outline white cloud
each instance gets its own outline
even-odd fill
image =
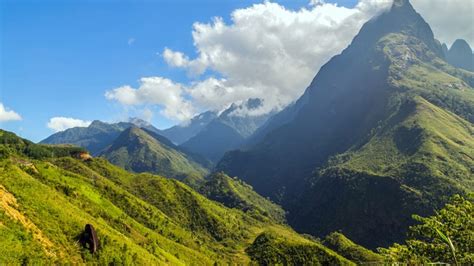
[[[345,48],[366,21],[389,8],[392,4],[392,0],[361,0],[354,8],[348,8],[318,0],[310,0],[309,6],[296,10],[290,10],[281,5],[268,1],[233,11],[230,22],[226,23],[222,18],[216,17],[208,23],[195,22],[193,26],[192,36],[197,55],[193,57],[180,51],[164,48],[161,54],[169,66],[185,69],[190,75],[189,84],[179,84],[161,77],[146,78],[141,80],[139,87],[135,89],[127,85],[105,93],[107,98],[129,106],[134,105],[156,104],[163,107],[162,115],[172,119],[182,121],[191,117],[198,111],[224,108],[235,102],[243,101],[249,98],[260,98],[264,100],[264,106],[258,112],[282,108],[300,97],[322,65]],[[436,37],[445,42],[451,42],[460,37],[472,42],[474,31],[472,17],[474,0],[412,0],[414,6],[433,27]]]
[[[449,45],[459,38],[464,39],[472,46],[474,45],[474,1],[470,0],[411,0],[413,6],[424,18],[428,22],[432,28],[436,38],[440,40],[440,41]]]
[[[22,118],[19,114],[12,110],[7,110],[9,109],[4,107],[3,103],[0,103],[0,122],[14,121],[21,120],[22,120]]]
[[[77,127],[86,127],[90,125],[92,121],[86,121],[78,119],[65,117],[52,117],[47,124],[47,127],[51,129],[55,132],[63,131],[70,128]]]
[[[159,77],[148,77],[140,79],[139,87],[135,89],[128,85],[113,89],[105,93],[105,97],[110,100],[114,100],[124,105],[144,105],[149,104],[158,105],[163,107],[161,114],[170,119],[178,121],[183,121],[191,118],[194,114],[194,109],[191,103],[185,99],[183,94],[185,89],[182,85],[165,78]]]
[[[149,123],[150,123],[153,117],[153,113],[150,109],[146,108],[142,111],[142,112],[140,116],[142,119]]]
[[[321,1],[311,1],[311,9],[303,8],[296,11],[287,9],[276,3],[266,2],[234,11],[231,16],[231,23],[227,24],[219,17],[213,19],[211,23],[195,23],[192,32],[194,42],[198,55],[193,60],[181,52],[165,48],[163,54],[166,61],[170,66],[183,68],[195,75],[203,74],[207,69],[217,73],[224,78],[211,77],[203,80],[197,77],[187,91],[197,108],[212,109],[227,106],[231,103],[254,97],[265,99],[265,110],[279,109],[297,99],[303,92],[322,65],[345,48],[356,34],[364,22],[391,5],[390,1],[370,0],[362,0],[355,8],[343,7]]]
[[[167,48],[165,48],[163,54],[163,56],[167,64],[174,67],[187,67],[189,64],[189,60],[187,56],[180,52],[175,52]]]

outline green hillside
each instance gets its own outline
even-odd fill
[[[191,179],[200,179],[209,173],[207,169],[193,160],[192,156],[185,153],[165,138],[136,127],[130,127],[122,132],[118,137],[101,155],[110,162],[127,170],[139,173],[144,172],[149,172],[175,178],[182,180],[186,178]]]
[[[222,173],[215,173],[209,177],[205,183],[199,188],[199,192],[201,193],[210,199],[221,203],[230,208],[237,208],[243,210],[247,213],[251,214],[252,216],[270,218],[275,221],[284,222],[285,218],[284,210],[279,206],[269,200],[262,197],[253,190],[251,186],[236,178],[232,178]]]
[[[328,247],[337,252],[341,255],[350,260],[360,264],[367,264],[372,263],[372,264],[385,262],[386,258],[370,250],[364,248],[356,244],[342,234],[338,232],[334,232],[324,238],[323,244]]]
[[[356,265],[355,263],[348,260],[327,248],[321,244],[305,238],[295,238],[291,235],[274,230],[270,230],[264,232],[257,237],[250,247],[246,249],[253,261],[260,265]]]
[[[22,139],[7,131],[0,131],[1,156],[0,163],[0,251],[0,264],[48,263],[71,263],[75,264],[90,263],[106,264],[110,263],[152,265],[210,265],[216,262],[223,263],[248,264],[251,258],[245,250],[263,230],[272,230],[288,238],[303,242],[302,237],[284,225],[247,214],[238,209],[228,208],[219,203],[209,200],[179,181],[150,174],[132,174],[101,159],[77,156],[77,148],[38,145]],[[79,237],[86,224],[94,224],[99,240],[99,250],[93,255],[79,244]],[[36,153],[35,157],[29,156],[31,150],[43,150],[55,153]],[[322,253],[335,254],[327,248],[319,247]],[[333,254],[335,259],[345,260]],[[316,252],[313,259],[319,258]]]

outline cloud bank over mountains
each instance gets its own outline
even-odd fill
[[[308,6],[297,10],[291,10],[277,3],[265,2],[233,11],[230,23],[226,23],[221,17],[214,17],[210,23],[195,22],[193,26],[192,36],[197,53],[195,58],[166,46],[161,53],[165,61],[170,67],[182,69],[188,73],[189,81],[185,84],[173,81],[163,77],[149,77],[141,78],[137,87],[126,85],[106,91],[105,98],[116,101],[126,106],[137,106],[156,105],[162,108],[161,115],[178,122],[188,120],[197,113],[206,110],[221,110],[232,103],[254,98],[263,99],[263,104],[258,113],[263,113],[281,109],[298,98],[304,91],[319,68],[333,56],[341,52],[350,42],[365,22],[389,8],[393,1],[361,0],[355,7],[349,8],[322,1],[311,1]],[[435,32],[443,42],[450,42],[454,36],[463,37],[471,41],[466,34],[472,33],[472,24],[466,25],[471,21],[472,7],[467,0],[455,0],[447,2],[440,0],[413,0],[414,7],[433,25]],[[449,15],[460,11],[458,18],[449,20]],[[459,28],[459,23],[467,26],[458,31],[445,29]]]

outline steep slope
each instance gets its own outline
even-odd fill
[[[61,132],[56,133],[40,142],[44,144],[71,144],[85,148],[93,155],[97,155],[101,152],[115,140],[122,131],[132,126],[137,126],[142,127],[154,132],[161,132],[145,121],[133,117],[130,122],[122,122],[110,124],[96,120],[91,123],[88,127],[79,127],[71,128]]]
[[[269,220],[256,219],[237,209],[231,209],[207,199],[179,181],[149,174],[133,174],[115,166],[100,158],[76,159],[77,154],[84,151],[76,148],[38,145],[19,138],[11,133],[0,130],[0,246],[2,253],[0,264],[84,264],[194,265],[233,264],[248,264],[250,259],[245,250],[262,230],[271,230],[299,242],[303,238],[284,225],[278,225]],[[91,224],[95,227],[99,242],[99,250],[93,255],[77,242],[86,224]],[[313,260],[319,259],[321,253],[330,254],[335,261],[347,261],[327,248],[319,246],[320,253],[313,254]]]
[[[191,176],[192,177],[202,178],[207,174],[207,170],[202,166],[194,161],[192,157],[179,150],[177,147],[164,137],[149,131],[146,131],[136,127],[130,127],[122,132],[112,144],[100,154],[113,164],[138,173],[143,172],[148,172],[181,179]]]
[[[323,237],[331,231],[339,230],[352,239],[372,248],[403,239],[412,213],[430,213],[452,194],[472,189],[473,142],[472,125],[474,121],[474,74],[448,65],[444,60],[441,46],[435,39],[429,26],[406,0],[396,0],[390,10],[365,24],[350,46],[323,66],[301,99],[293,106],[283,112],[290,115],[276,115],[284,118],[266,126],[269,130],[260,141],[244,150],[230,152],[219,162],[217,169],[233,176],[237,176],[254,187],[256,191],[277,201],[289,212],[288,220],[297,230]],[[364,158],[356,161],[356,154],[363,154]]]
[[[237,148],[243,144],[245,140],[253,134],[272,114],[250,114],[253,110],[257,110],[262,104],[261,99],[250,99],[241,104],[233,104],[227,109],[222,112],[218,117],[213,120],[197,134],[181,145],[185,149],[194,153],[199,154],[215,163],[223,156],[225,152]]]
[[[210,199],[221,203],[230,208],[237,208],[242,210],[249,214],[261,217],[268,217],[275,221],[281,222],[285,222],[285,213],[281,207],[264,198],[258,194],[247,184],[236,178],[231,178],[223,173],[215,173],[209,177],[205,183],[199,188],[199,192]]]
[[[381,264],[384,262],[385,258],[378,254],[372,251],[366,249],[354,243],[349,239],[342,234],[337,232],[334,232],[324,238],[323,244],[328,247],[337,252],[341,255],[350,260],[360,264]]]
[[[457,39],[448,51],[446,51],[446,56],[447,62],[456,67],[461,68],[468,71],[474,72],[474,55],[472,49],[466,41],[462,39]]]
[[[207,111],[196,116],[191,119],[188,123],[171,127],[162,131],[161,134],[170,140],[177,145],[179,145],[185,142],[196,135],[202,130],[213,120],[217,117],[217,113],[212,111]]]
[[[294,205],[290,224],[305,232],[310,232],[316,235],[323,235],[339,229],[352,239],[357,239],[359,243],[372,247],[373,243],[388,245],[378,239],[384,236],[397,242],[402,241],[406,230],[412,221],[411,213],[428,214],[429,210],[442,205],[450,195],[474,190],[473,168],[474,164],[474,127],[468,122],[431,104],[417,95],[413,99],[407,100],[386,124],[381,126],[362,147],[356,147],[331,159],[327,166],[317,171],[311,182],[311,187],[297,202],[313,202],[311,206]],[[365,225],[347,221],[346,215],[357,221],[364,221]]]
[[[295,238],[291,235],[274,230],[267,230],[258,236],[252,244],[252,245],[247,248],[247,252],[253,261],[259,265],[356,265],[355,263],[348,260],[331,250],[326,249],[322,244],[305,238]]]

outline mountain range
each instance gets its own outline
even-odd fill
[[[167,146],[185,153],[197,155],[199,163],[208,167],[219,160],[225,152],[238,148],[246,142],[253,134],[261,126],[272,116],[273,112],[262,114],[249,114],[259,109],[263,104],[261,99],[249,99],[241,103],[235,103],[221,112],[213,111],[207,111],[196,116],[185,124],[179,125],[163,130],[159,130],[147,122],[137,118],[131,118],[128,122],[108,123],[95,120],[87,127],[75,127],[56,133],[40,142],[46,144],[73,144],[85,148],[94,155],[104,155],[110,152],[110,147],[123,131],[131,127],[143,128],[149,133],[153,133],[155,138],[162,142],[166,143]],[[169,172],[156,172],[149,168],[141,169],[164,174],[168,176]],[[122,158],[120,166],[127,166],[122,162],[127,159]],[[127,169],[139,168],[128,166]]]
[[[429,214],[444,204],[450,195],[457,193],[462,194],[473,190],[474,130],[474,73],[454,67],[445,62],[441,44],[435,39],[430,27],[406,0],[396,0],[390,10],[366,23],[348,47],[322,67],[300,100],[277,115],[260,131],[256,143],[245,148],[227,153],[215,169],[240,178],[260,193],[281,204],[288,213],[288,222],[298,231],[321,237],[338,229],[355,241],[372,248],[403,240],[411,220],[412,213]]]
[[[119,136],[121,132],[130,127],[134,126],[147,129],[152,132],[160,133],[160,130],[143,120],[135,118],[131,118],[129,122],[107,123],[97,120],[93,121],[88,127],[76,127],[68,129],[64,131],[58,132],[41,141],[40,143],[47,144],[73,144],[85,148],[93,155],[98,155],[107,147]]]
[[[178,147],[165,137],[161,135],[162,131],[154,127],[145,121],[133,117],[129,122],[109,123],[98,121],[94,121],[87,127],[77,127],[56,133],[42,141],[43,144],[65,144],[76,145],[86,149],[93,155],[104,157],[114,164],[134,172],[148,172],[179,179],[193,184],[203,179],[209,172],[208,167],[212,166],[208,160],[199,155],[194,154]]]
[[[213,162],[217,162],[226,152],[240,147],[257,129],[265,123],[272,113],[256,115],[248,115],[248,113],[261,107],[263,101],[259,99],[250,99],[241,104],[233,104],[225,110],[209,123],[198,133],[182,144],[180,146],[189,151],[203,156]]]

